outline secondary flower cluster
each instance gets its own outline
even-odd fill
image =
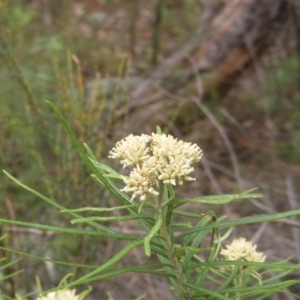
[[[161,180],[164,184],[181,185],[185,181],[196,180],[188,175],[195,169],[192,166],[193,163],[199,162],[202,156],[202,150],[195,144],[189,143],[178,140],[170,135],[152,133],[152,135],[147,135],[143,134],[139,136],[130,135],[124,139],[116,143],[115,147],[109,152],[109,158],[119,159],[124,168],[130,165],[134,167],[129,176],[123,179],[126,185],[122,191],[133,193],[131,200],[133,200],[136,196],[140,196],[140,200],[144,201],[150,194],[154,195],[158,195],[156,182]]]
[[[247,261],[258,262],[264,262],[266,257],[262,252],[257,252],[256,249],[257,246],[252,244],[252,242],[248,242],[245,238],[240,237],[240,238],[234,240],[231,244],[226,246],[227,249],[223,249],[220,253],[225,256],[226,260],[234,260],[243,259]]]
[[[51,292],[46,295],[46,296],[39,297],[35,300],[79,300],[79,296],[75,294],[76,292],[76,290],[74,289],[72,290],[60,290],[55,292]]]

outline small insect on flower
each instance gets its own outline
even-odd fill
[[[152,137],[150,138],[149,139],[145,144],[145,148],[150,148],[150,147],[153,142],[153,138]]]
[[[148,154],[153,154],[153,146],[157,145],[157,143],[153,141],[153,139],[151,136],[145,144],[145,149],[148,149]]]

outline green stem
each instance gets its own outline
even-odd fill
[[[182,270],[181,262],[180,261],[177,257],[175,252],[175,248],[173,243],[171,237],[169,229],[167,225],[166,213],[164,212],[162,215],[162,224],[160,230],[160,235],[161,235],[169,262],[173,269],[174,275],[176,276],[176,280],[179,284],[180,285],[182,294],[184,294],[184,298],[182,299],[188,300],[192,300],[194,299],[191,292],[189,291],[185,285],[187,282],[186,278]],[[164,201],[163,197],[164,185],[162,182],[159,182],[159,203],[160,207],[163,207]],[[166,210],[166,208],[163,209]]]

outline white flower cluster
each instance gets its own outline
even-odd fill
[[[156,188],[156,181],[159,180],[165,184],[180,185],[185,181],[191,181],[196,179],[188,176],[194,169],[192,166],[193,163],[199,162],[202,156],[202,151],[196,144],[188,143],[178,140],[170,135],[152,133],[152,135],[144,135],[138,136],[130,135],[124,139],[116,143],[115,147],[109,152],[109,158],[119,159],[123,167],[135,166],[128,178],[124,176],[125,188],[121,191],[129,192],[133,192],[132,201],[136,196],[140,196],[141,201],[145,200],[150,194],[154,195],[158,195]]]
[[[251,242],[247,242],[245,238],[240,237],[240,238],[233,240],[231,244],[226,246],[227,249],[223,249],[219,254],[224,255],[227,260],[236,260],[243,259],[247,261],[258,262],[264,262],[266,257],[262,252],[257,252],[255,247],[258,247]]]
[[[39,297],[35,300],[79,300],[79,296],[75,294],[76,292],[76,290],[74,289],[72,290],[61,290],[54,292],[49,293],[45,296]]]

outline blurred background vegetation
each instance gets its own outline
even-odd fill
[[[213,33],[212,25],[227,8],[228,1],[160,0],[84,0],[0,0],[0,165],[23,183],[69,208],[88,206],[111,206],[117,204],[92,178],[73,148],[61,125],[45,103],[46,99],[56,105],[81,142],[86,142],[102,162],[107,162],[107,154],[117,140],[131,133],[139,134],[155,131],[155,125],[160,125],[164,130],[187,141],[196,142],[204,150],[204,158],[196,172],[198,181],[181,190],[182,197],[223,193],[235,193],[257,186],[264,195],[263,202],[254,200],[241,206],[239,202],[217,209],[219,214],[225,214],[231,219],[253,214],[283,211],[299,207],[300,153],[300,45],[299,4],[292,1],[275,1],[285,13],[268,29],[272,37],[262,50],[253,47],[249,61],[233,72],[235,61],[243,49],[241,45],[229,65],[218,69],[218,62],[202,71],[203,53],[207,43],[205,36]],[[95,265],[107,260],[122,244],[107,240],[94,240],[90,237],[81,239],[27,229],[1,225],[1,234],[8,235],[1,245],[43,257]],[[13,183],[2,174],[0,178],[0,213],[2,218],[62,226],[70,226],[69,219]],[[293,262],[300,262],[300,244],[299,221],[295,219],[237,229],[234,234],[245,236],[259,244],[259,251],[265,251],[270,261],[275,261],[294,255]],[[96,283],[90,299],[106,299],[105,292],[110,291],[116,299],[132,299],[145,293],[147,299],[174,299],[166,279],[132,275]],[[24,294],[35,289],[35,275],[39,276],[45,289],[54,287],[66,273],[73,272],[75,278],[82,271],[25,258],[13,266],[13,270],[24,269],[23,273],[9,281],[3,288],[12,295],[15,291]],[[122,265],[131,265],[146,260],[142,252],[135,251]],[[139,234],[135,224],[112,225]],[[186,207],[200,212],[207,211],[207,207]],[[209,52],[215,60],[222,49],[217,47],[217,53]],[[14,259],[13,255],[3,252],[0,256]],[[229,51],[219,61],[226,61]],[[246,30],[244,40],[249,39]]]

